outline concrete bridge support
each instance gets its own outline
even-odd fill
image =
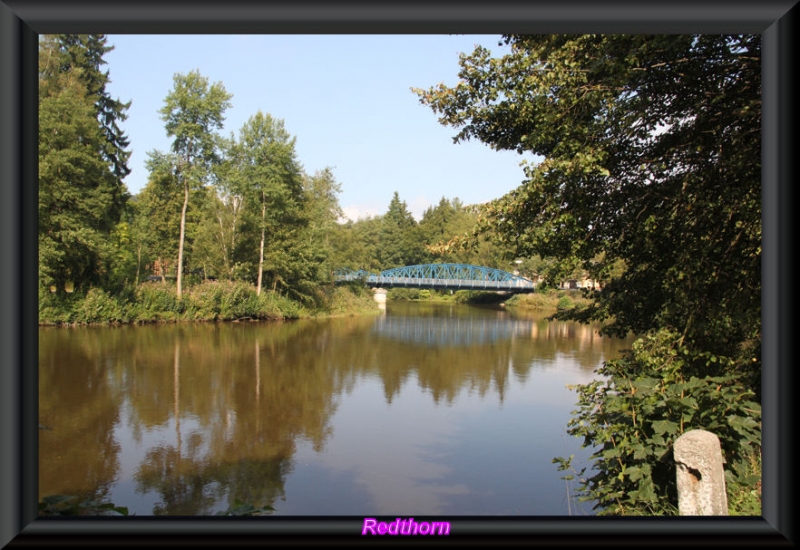
[[[387,297],[387,290],[382,288],[374,288],[373,291],[374,300],[378,303],[381,309],[385,309],[386,305]]]
[[[720,443],[716,434],[703,430],[690,430],[682,435],[675,441],[673,450],[677,468],[677,485],[680,515],[685,516],[717,516],[728,515],[728,507],[722,456]]]

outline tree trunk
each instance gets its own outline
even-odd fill
[[[142,247],[140,243],[137,247],[137,267],[134,288],[139,286],[138,285],[140,276],[141,260],[141,253]]]
[[[182,209],[180,231],[179,252],[178,259],[177,282],[177,297],[179,300],[182,296],[182,284],[183,262],[185,233],[186,215],[189,198],[189,191],[188,182],[184,176],[184,200]]]
[[[260,246],[259,268],[258,272],[257,295],[261,296],[260,295],[262,286],[263,272],[264,245],[265,241],[265,218],[266,206],[265,201],[262,201],[262,224]]]

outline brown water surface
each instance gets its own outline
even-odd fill
[[[600,337],[595,327],[545,320],[543,315],[461,305],[390,302],[382,316],[258,323],[208,323],[88,328],[40,328],[39,333],[39,422],[52,429],[39,430],[39,496],[66,494],[109,500],[137,515],[207,515],[223,511],[239,502],[274,506],[276,515],[559,515],[592,514],[591,507],[567,500],[566,483],[551,459],[572,454],[581,462],[591,454],[564,431],[577,397],[565,386],[595,379],[594,369],[632,342]]]

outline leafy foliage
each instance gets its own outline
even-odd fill
[[[596,305],[584,315],[609,322],[609,334],[639,333],[665,326],[678,327],[701,346],[721,354],[732,354],[744,340],[760,338],[760,263],[761,241],[760,176],[760,40],[758,36],[553,35],[549,36],[507,36],[512,53],[495,60],[484,47],[461,57],[460,83],[415,91],[440,117],[441,122],[460,129],[454,141],[475,137],[496,148],[531,152],[545,157],[541,163],[526,168],[527,179],[521,187],[484,207],[478,231],[496,231],[500,240],[514,246],[519,256],[558,258],[559,268],[551,271],[551,279],[571,273],[576,262],[599,280],[621,259],[628,267],[595,297]]]
[[[761,476],[762,471],[761,448],[753,448],[746,460],[746,468],[740,468],[737,476],[727,476],[726,485],[729,508],[729,514],[737,516],[762,516]]]
[[[204,186],[212,165],[218,161],[218,138],[214,131],[223,128],[225,110],[230,106],[231,96],[220,82],[209,85],[208,80],[197,71],[191,71],[186,74],[174,74],[174,89],[166,96],[164,105],[160,111],[168,135],[174,138],[171,148],[176,157],[174,175],[180,182],[183,193],[183,200],[180,221],[180,234],[178,243],[177,296],[181,298],[184,267],[184,252],[186,228],[186,217],[191,191]]]
[[[109,74],[99,72],[103,54],[111,48],[105,48],[103,35],[59,35],[42,37],[39,46],[39,181],[38,220],[39,277],[41,285],[55,287],[57,292],[63,293],[69,284],[84,290],[93,285],[106,284],[104,260],[114,253],[107,238],[119,220],[128,195],[120,177],[126,173],[127,141],[116,126],[116,119],[124,119],[125,105],[111,100],[103,90]]]
[[[544,160],[525,167],[526,180],[518,189],[484,206],[469,242],[488,232],[521,256],[554,259],[544,272],[551,286],[579,269],[606,283],[601,291],[586,291],[593,301],[588,307],[560,309],[557,318],[605,321],[605,334],[644,336],[625,358],[609,362],[600,370],[607,380],[577,387],[580,408],[571,431],[599,450],[594,454],[596,474],[584,481],[583,490],[607,513],[652,513],[663,499],[674,503],[674,477],[668,456],[670,442],[689,427],[704,427],[720,436],[729,466],[735,469],[746,446],[758,443],[761,357],[761,162],[761,43],[758,35],[510,35],[503,38],[511,52],[496,59],[483,47],[461,57],[458,84],[414,91],[439,117],[440,122],[458,129],[454,141],[476,138],[495,148],[534,153]],[[463,247],[465,239],[454,239],[448,246]]]
[[[630,351],[619,359],[609,361],[598,371],[605,378],[576,388],[579,407],[569,423],[569,434],[583,438],[585,446],[592,448],[595,474],[580,481],[584,500],[594,500],[601,513],[625,515],[635,513],[663,514],[677,508],[676,471],[672,456],[672,444],[682,434],[691,429],[704,429],[719,436],[728,474],[734,479],[741,478],[753,449],[760,447],[761,409],[752,390],[743,386],[736,377],[725,373],[730,359],[690,351],[675,332],[661,330],[637,340]]]
[[[97,288],[92,288],[88,292],[83,300],[82,299],[76,307],[74,321],[81,323],[112,322],[127,321],[127,316],[125,310],[114,297],[101,289]]]

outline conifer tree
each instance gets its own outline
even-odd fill
[[[119,221],[129,195],[122,179],[127,172],[128,142],[116,123],[124,118],[128,105],[111,99],[104,89],[110,73],[101,71],[104,54],[111,50],[102,35],[44,35],[39,40],[39,270],[41,283],[62,292],[71,283],[76,290],[84,290],[95,284],[103,284],[113,259],[108,237]]]

